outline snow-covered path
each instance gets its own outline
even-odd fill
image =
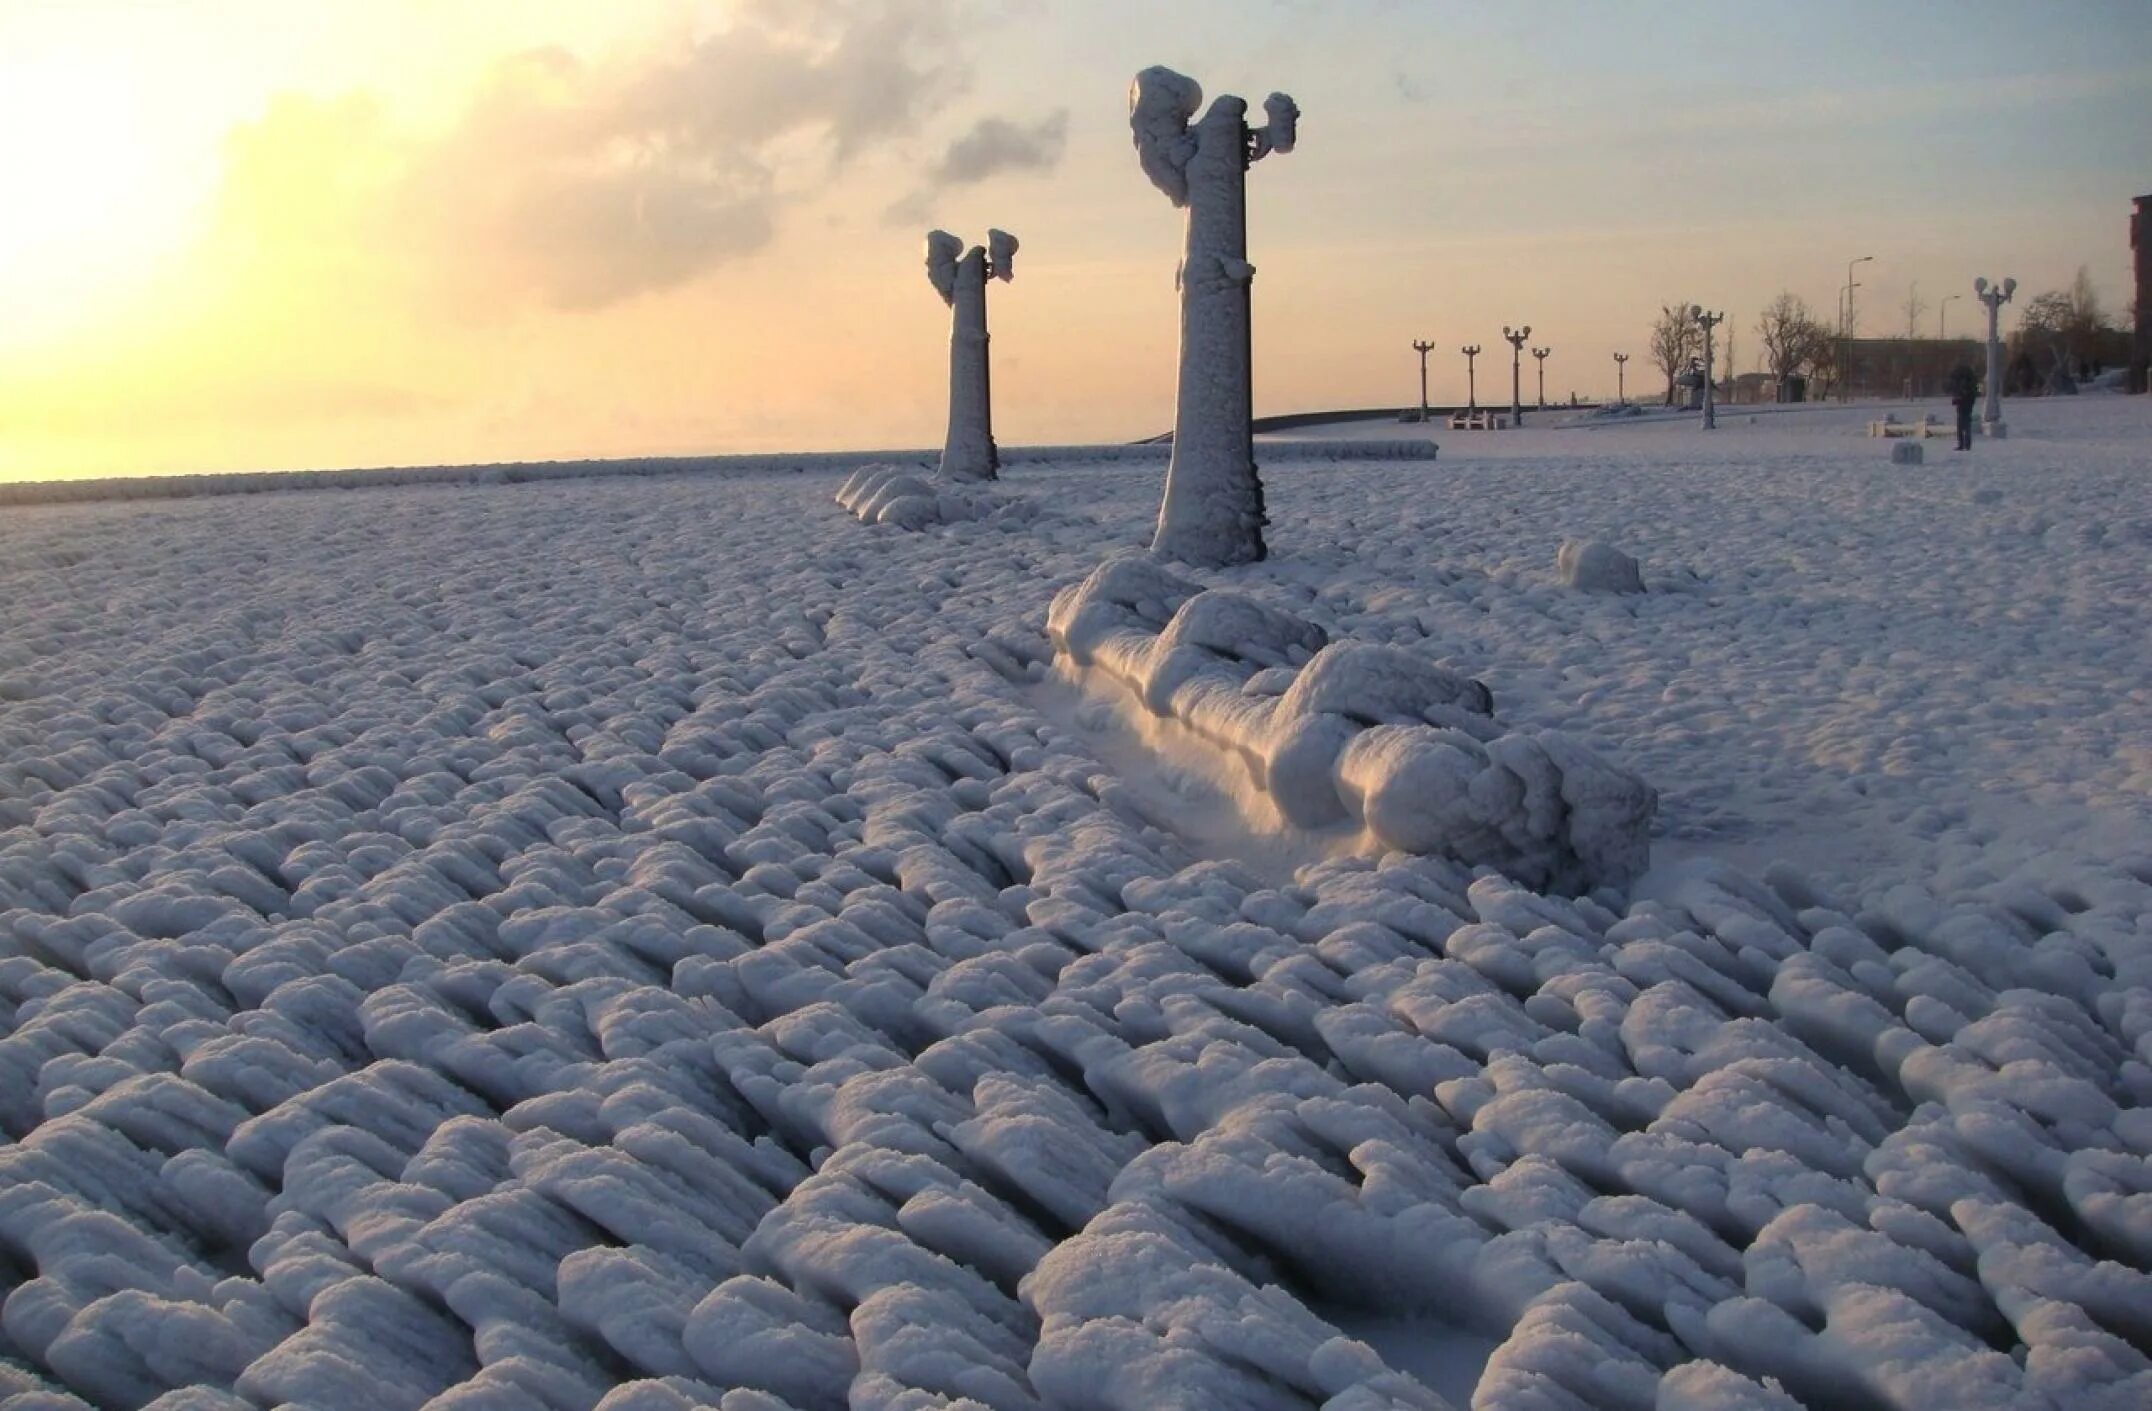
[[[1055,513],[916,533],[861,526],[830,503],[834,474],[431,487],[12,510],[0,532],[0,1092],[0,1406],[621,1407],[1437,1406],[1334,1324],[1366,1329],[1406,1369],[1418,1328],[1460,1386],[1491,1343],[1475,1406],[2139,1406],[2152,1391],[2152,1066],[2152,516],[2143,400],[2015,410],[2012,441],[1908,472],[1836,425],[1529,431],[1422,463],[1282,464],[1269,473],[1272,561],[1211,576],[1354,638],[1401,644],[1487,680],[1506,717],[1574,732],[1659,787],[1662,867],[1629,897],[1553,900],[1431,860],[1333,858],[1283,881],[1274,850],[1240,863],[1198,780],[1044,681],[1046,601],[1151,523],[1156,464],[1017,467],[1004,488]],[[1597,536],[1644,559],[1644,597],[1578,596],[1555,581],[1555,546]]]

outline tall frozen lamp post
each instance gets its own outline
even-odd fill
[[[1513,346],[1512,413],[1513,423],[1521,424],[1522,417],[1521,394],[1521,361],[1522,351],[1529,338],[1531,330],[1528,324],[1514,331],[1505,325],[1502,336]]]
[[[1846,402],[1850,394],[1852,375],[1852,345],[1856,324],[1854,304],[1854,291],[1859,287],[1853,279],[1853,270],[1858,264],[1874,261],[1871,255],[1849,259],[1846,285],[1844,290],[1841,339],[1842,361],[1840,372],[1840,403]]]
[[[1714,346],[1714,331],[1724,320],[1725,312],[1709,313],[1699,305],[1691,305],[1690,314],[1703,332],[1703,416],[1702,425],[1704,429],[1715,429],[1715,380],[1713,368]]]
[[[1482,350],[1481,345],[1467,345],[1460,348],[1460,353],[1468,359],[1468,411],[1477,411],[1476,398],[1476,382],[1475,363],[1476,357]]]
[[[1017,239],[1004,231],[989,230],[988,246],[965,249],[960,238],[937,229],[926,237],[926,267],[930,282],[953,311],[950,359],[950,395],[948,425],[939,474],[946,479],[981,482],[998,478],[998,453],[991,431],[991,399],[985,283],[989,278],[1012,279]]]
[[[2012,299],[2017,282],[2014,278],[2005,278],[1999,285],[1991,285],[1984,276],[1974,281],[1975,295],[1987,309],[1986,392],[1983,413],[1983,433],[2000,439],[2008,434],[2001,416],[1999,389],[2002,375],[2002,345],[1999,335],[1999,308]]]
[[[1245,122],[1246,102],[1223,94],[1194,122],[1203,94],[1197,82],[1162,66],[1139,72],[1132,85],[1130,123],[1140,166],[1174,206],[1189,209],[1184,256],[1180,267],[1181,325],[1175,428],[1165,494],[1151,550],[1157,555],[1211,567],[1258,561],[1266,556],[1264,496],[1253,455],[1251,305],[1253,266],[1247,261],[1245,176],[1249,165],[1272,153],[1293,150],[1299,109],[1287,95],[1274,93],[1264,102],[1267,124],[1253,129]]]
[[[1546,405],[1544,391],[1544,362],[1551,352],[1551,348],[1534,348],[1530,350],[1537,363],[1537,387],[1536,404],[1538,408],[1544,409]]]
[[[1625,386],[1625,366],[1630,356],[1624,352],[1615,352],[1612,356],[1617,365],[1617,406],[1626,405]]]
[[[1429,420],[1427,358],[1429,353],[1435,346],[1431,341],[1415,340],[1411,345],[1419,356],[1420,392],[1420,420],[1423,424]]]

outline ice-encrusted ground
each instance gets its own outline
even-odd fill
[[[909,531],[845,514],[836,471],[358,490],[8,510],[0,551],[0,1405],[11,1407],[1248,1407],[1742,1407],[2141,1407],[2152,1391],[2152,646],[2152,408],[2141,398],[2011,406],[2012,440],[1899,468],[1840,411],[1725,413],[1715,437],[1662,423],[1446,436],[1440,463],[1282,459],[1268,473],[1272,561],[1199,577],[1315,622],[1335,640],[1395,644],[1486,682],[1507,722],[1570,734],[1658,789],[1657,868],[1630,891],[1559,900],[1434,860],[1369,859],[1249,826],[1205,748],[1049,671],[1048,601],[1151,526],[1157,463],[1012,464],[998,493],[1043,509]],[[1565,588],[1555,558],[1566,539],[1602,541],[1642,560],[1642,596]]]

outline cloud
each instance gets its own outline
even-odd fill
[[[984,118],[953,142],[931,170],[930,177],[936,186],[951,186],[975,183],[1007,171],[1047,171],[1058,165],[1066,145],[1068,111],[1064,108],[1027,127],[998,117]]]
[[[423,138],[396,133],[371,101],[285,98],[232,139],[224,201],[225,228],[245,246],[304,261],[310,252],[276,244],[341,243],[358,263],[389,261],[424,301],[483,316],[532,303],[586,309],[680,284],[772,242],[783,207],[828,185],[862,152],[911,134],[969,81],[949,8],[935,0],[744,0],[726,28],[705,38],[629,59],[587,62],[559,48],[526,52],[499,62],[449,131]],[[1026,160],[1015,150],[970,160]]]
[[[947,188],[975,184],[1004,173],[1047,172],[1058,166],[1067,145],[1068,110],[1060,108],[1034,123],[1024,124],[994,115],[984,118],[953,140],[929,170],[925,183],[890,205],[883,215],[890,224],[911,224],[928,218],[935,194]]]

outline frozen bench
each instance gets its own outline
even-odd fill
[[[1454,430],[1493,430],[1506,429],[1510,423],[1507,415],[1484,410],[1454,412],[1448,419],[1448,428]]]
[[[1923,440],[1932,435],[1948,435],[1950,428],[1925,412],[1915,423],[1900,422],[1893,414],[1886,414],[1882,419],[1868,423],[1868,435],[1872,438],[1918,437]]]

